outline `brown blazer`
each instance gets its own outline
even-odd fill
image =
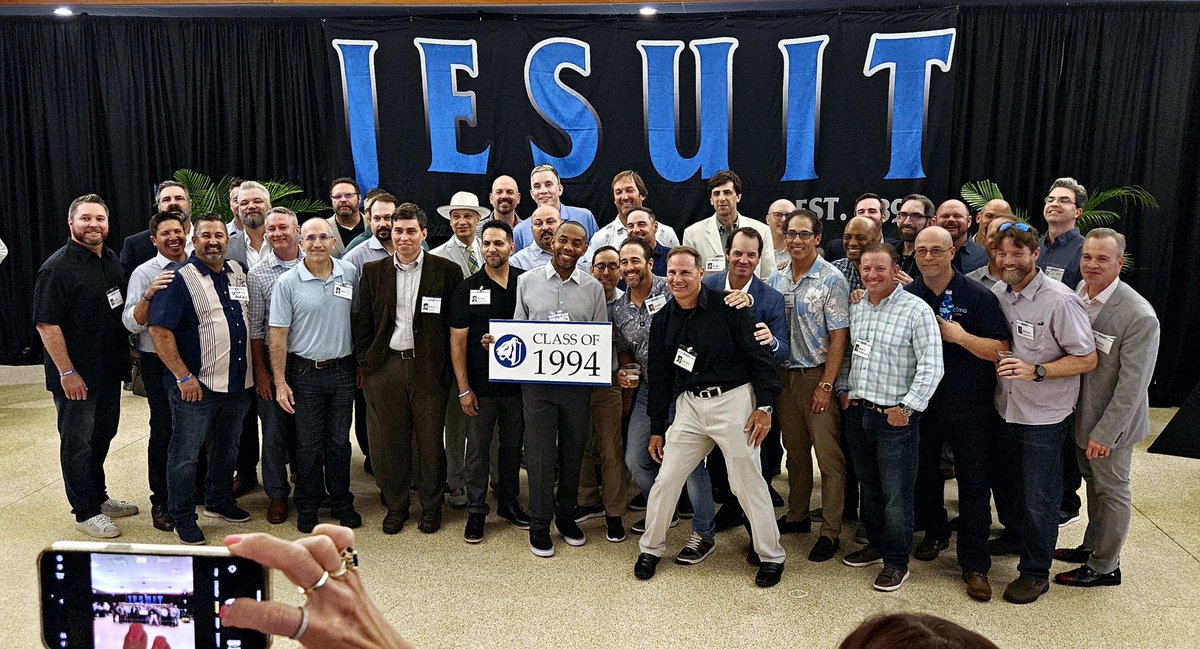
[[[422,257],[422,265],[417,299],[414,306],[413,332],[417,361],[430,377],[448,385],[451,373],[448,326],[446,320],[452,292],[463,279],[461,269],[453,262],[425,252]],[[364,264],[359,287],[359,308],[353,317],[353,337],[355,354],[360,368],[367,376],[380,369],[389,353],[389,343],[395,328],[396,284],[394,255],[387,258]],[[442,299],[441,313],[421,313],[421,297],[438,297]]]

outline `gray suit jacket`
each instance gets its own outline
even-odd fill
[[[1098,364],[1096,369],[1082,376],[1075,420],[1075,440],[1079,447],[1086,448],[1089,438],[1109,448],[1121,448],[1134,445],[1147,437],[1149,429],[1148,389],[1153,373],[1159,346],[1160,328],[1155,312],[1149,303],[1123,281],[1102,309],[1093,324],[1093,332],[1114,338],[1108,353],[1104,353],[1098,340],[1097,348]]]
[[[232,259],[237,261],[249,271],[246,254],[247,250],[246,236],[244,232],[240,230],[235,230],[229,237],[225,257],[227,259]]]
[[[325,219],[329,225],[334,236],[335,246],[335,250],[331,256],[337,258],[341,258],[345,250],[345,245],[342,240],[338,228],[338,224],[336,220],[336,216],[331,216]],[[365,223],[364,225],[364,229],[369,229]]]

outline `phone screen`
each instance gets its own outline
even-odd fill
[[[268,646],[266,637],[258,632],[222,626],[218,608],[241,596],[262,600],[267,598],[267,571],[254,561],[234,557],[152,553],[84,551],[51,548],[40,556],[43,639],[48,648],[121,649],[132,647],[151,649],[248,649]]]

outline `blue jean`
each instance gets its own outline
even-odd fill
[[[289,357],[287,362],[286,379],[293,392],[296,414],[297,444],[295,460],[297,481],[294,500],[297,512],[315,514],[328,489],[331,511],[335,517],[353,509],[353,496],[349,490],[351,448],[348,436],[352,421],[356,375],[356,367],[352,357],[346,356],[333,367],[321,370]]]
[[[1021,516],[1020,555],[1018,570],[1021,575],[1043,580],[1048,579],[1057,537],[1063,478],[1061,452],[1063,441],[1069,430],[1070,417],[1059,423],[1041,425],[1005,424],[1005,437],[1010,449],[1008,469],[1015,499]]]
[[[881,552],[885,566],[906,571],[913,543],[914,515],[914,495],[919,457],[919,425],[920,413],[914,412],[906,426],[896,427],[889,424],[885,415],[874,410],[853,406],[846,412],[848,444],[860,482],[862,497],[862,519],[870,545]]]
[[[287,498],[291,490],[288,475],[287,459],[288,455],[287,440],[287,427],[292,416],[281,409],[275,400],[265,400],[255,394],[257,414],[261,421],[262,433],[262,482],[266,495],[272,499]]]
[[[168,392],[167,376],[163,364],[156,354],[149,352],[140,352],[141,371],[149,409],[149,432],[147,465],[151,505],[166,507],[167,502],[167,460],[172,428],[170,403]]]
[[[69,400],[58,391],[54,392],[58,428],[60,436],[60,461],[67,497],[78,523],[101,513],[101,506],[108,498],[105,482],[104,464],[112,439],[116,436],[119,420],[121,386],[118,381],[107,384],[89,385],[86,400]]]
[[[649,456],[650,421],[647,412],[648,389],[643,385],[638,391],[630,416],[625,453],[626,464],[643,495],[647,500],[661,466]],[[705,464],[701,461],[687,478],[686,487],[693,509],[692,530],[706,539],[714,539],[716,534],[715,513],[711,480]],[[674,419],[674,403],[673,399],[667,426]]]
[[[169,394],[172,412],[173,431],[168,453],[168,510],[176,526],[195,521],[195,475],[200,449],[208,437],[208,463],[205,484],[205,506],[209,509],[219,510],[235,503],[231,493],[232,481],[244,416],[248,410],[251,397],[248,390],[236,389],[229,393],[214,392],[201,385],[202,397],[198,402],[183,402],[178,385],[171,385]]]

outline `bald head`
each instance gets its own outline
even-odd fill
[[[978,229],[976,239],[979,243],[986,245],[986,238],[988,235],[988,226],[995,218],[1012,218],[1013,214],[1011,206],[1008,202],[1002,199],[994,199],[987,202],[976,216],[976,221],[978,225]]]
[[[954,256],[954,244],[953,239],[949,231],[942,227],[934,225],[923,229],[917,236],[914,242],[915,261],[926,283],[935,282],[946,279],[953,275],[952,263]]]
[[[778,199],[769,206],[765,221],[776,235],[782,236],[786,228],[786,222],[789,216],[796,208],[793,202],[787,199]]]
[[[971,221],[969,209],[963,201],[955,199],[951,199],[942,203],[937,209],[935,216],[935,225],[939,226],[949,232],[957,247],[964,245],[967,237]]]
[[[847,224],[842,237],[846,255],[852,262],[858,262],[860,258],[863,248],[869,244],[879,242],[881,238],[881,228],[872,218],[864,216],[855,216]]]
[[[318,234],[323,232],[329,234],[334,234],[330,225],[326,219],[320,218],[309,218],[301,226],[301,237],[305,236],[310,233]]]
[[[915,242],[916,246],[924,246],[928,247],[939,246],[943,248],[948,248],[953,246],[953,239],[950,234],[946,229],[939,226],[931,226],[922,230],[916,237]]]

